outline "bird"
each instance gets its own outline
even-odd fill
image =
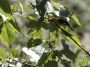
[[[58,19],[57,19],[56,23],[59,25],[65,26],[71,28],[69,29],[73,30],[69,23],[69,18],[67,17],[62,18],[62,17]]]

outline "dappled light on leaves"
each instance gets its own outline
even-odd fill
[[[58,3],[52,0],[15,0],[2,0],[2,2],[0,2],[0,43],[2,43],[0,49],[0,62],[4,62],[8,64],[6,67],[10,66],[11,64],[15,66],[13,67],[18,67],[18,65],[21,67],[59,67],[59,64],[64,66],[65,67],[73,67],[76,62],[76,58],[77,59],[80,52],[79,48],[80,49],[84,50],[86,53],[87,54],[90,56],[89,52],[86,51],[82,46],[78,37],[74,35],[74,28],[72,27],[73,21],[75,22],[77,26],[81,26],[80,22],[74,12],[70,9],[62,5],[62,1],[59,2],[61,3]],[[87,58],[85,59],[84,59],[79,63],[78,64],[82,66],[85,66],[88,62]],[[71,47],[74,47],[72,51],[71,48]],[[85,62],[85,65],[81,65],[84,64]],[[74,50],[75,48],[75,52]],[[2,48],[4,49],[1,49]],[[9,61],[6,61],[7,60]]]

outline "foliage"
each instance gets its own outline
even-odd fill
[[[78,38],[78,37],[71,33],[75,33],[73,27],[72,29],[71,22],[68,20],[72,20],[78,25],[76,26],[81,26],[81,25],[78,19],[75,14],[72,10],[68,8],[63,6],[63,5],[55,3],[55,2],[47,0],[33,0],[28,3],[28,0],[18,0],[14,2],[15,1],[7,0],[2,0],[2,2],[0,2],[0,40],[3,44],[3,49],[0,50],[0,57],[2,62],[5,62],[9,64],[6,60],[8,58],[12,60],[12,62],[15,61],[16,63],[18,62],[22,64],[22,66],[25,65],[24,67],[30,66],[51,67],[58,67],[58,63],[62,64],[66,67],[71,67],[72,62],[74,64],[79,52],[78,51],[77,49],[76,53],[75,53],[69,49],[69,46],[65,41],[69,40],[71,42],[77,46],[81,49],[84,50],[89,56],[89,53],[82,47]],[[38,47],[36,46],[42,46],[42,50],[43,48],[44,50],[41,54],[39,51],[37,52],[38,51],[34,49]],[[57,47],[59,42],[61,42],[60,46],[62,43],[63,49],[61,50],[56,50],[56,45]],[[37,63],[34,58],[33,60],[33,55],[31,55],[31,53],[35,55],[39,58],[40,56],[40,58]],[[87,60],[85,61],[80,62],[81,67],[84,62],[87,63]],[[17,58],[21,60],[16,60],[11,58]],[[24,49],[23,48],[23,47],[28,47]],[[37,54],[38,52],[40,54]],[[62,57],[66,56],[65,57],[65,58]],[[41,48],[39,47],[39,49],[38,50]]]

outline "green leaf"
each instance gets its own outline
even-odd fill
[[[16,58],[20,56],[20,51],[18,49],[14,48],[13,48],[11,49],[10,50],[10,54],[11,56]]]
[[[50,32],[58,31],[58,27],[56,23],[52,22],[49,22],[48,25]]]
[[[31,37],[35,39],[40,38],[38,39],[43,39],[43,32],[41,28],[40,30],[36,31],[38,30],[34,30],[34,31],[30,33]]]
[[[69,33],[63,29],[61,27],[62,34],[65,35],[68,40],[72,42],[72,43],[80,48],[81,46],[80,47],[80,42],[78,38],[75,36]]]
[[[58,11],[59,9],[55,2],[50,1],[52,2],[51,3],[54,9]]]
[[[0,13],[4,15],[8,20],[13,20],[14,21],[13,15],[9,13],[4,12],[0,7]]]
[[[15,39],[15,35],[16,29],[9,23],[7,22],[3,24],[3,26],[2,31],[0,35],[1,35],[1,40],[3,41],[10,46],[11,46],[11,43],[12,45]]]
[[[11,5],[11,9],[13,13],[14,12],[18,11],[18,7],[14,5]]]
[[[44,67],[58,67],[58,62],[54,61],[47,61],[49,62],[45,64]]]
[[[7,13],[11,13],[11,11],[10,4],[8,0],[2,0],[0,3],[0,7],[3,11]]]
[[[0,13],[6,16],[8,20],[12,20],[10,19],[14,20],[14,19],[11,13],[11,9],[10,4],[8,0],[2,0],[0,3]]]
[[[37,46],[41,44],[42,42],[42,40],[38,38],[34,39],[35,38],[30,38],[27,44],[28,49],[29,48]]]
[[[1,33],[3,25],[3,21],[1,17],[0,19],[0,33]]]
[[[70,14],[72,19],[76,22],[77,25],[81,26],[80,22],[74,12],[73,12],[69,9]]]
[[[88,65],[89,59],[87,56],[83,58],[79,64],[80,67],[86,67]]]
[[[62,38],[61,43],[62,41],[63,50],[60,51],[60,54],[63,55],[63,53],[66,57],[74,62],[76,57],[76,54],[72,51],[69,49],[69,46]]]
[[[45,64],[45,62],[47,62],[50,55],[49,53],[43,53],[43,54],[39,60],[38,63],[39,66],[43,66],[41,65]]]
[[[3,62],[7,61],[6,60],[6,58],[5,49],[1,48],[0,49],[0,60]]]
[[[35,19],[35,17],[29,15],[27,18],[34,21]]]
[[[56,40],[57,39],[56,32],[50,32],[50,40]]]
[[[80,41],[79,40],[76,36],[72,35],[68,36],[70,37],[67,36],[67,39],[77,46],[80,45]]]

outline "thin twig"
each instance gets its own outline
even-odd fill
[[[79,44],[71,37],[70,38],[82,49],[89,57],[90,55],[90,54],[83,46]],[[61,27],[59,28],[62,30],[63,30]]]
[[[61,57],[56,55],[56,54],[52,48],[50,46],[50,48],[52,51],[54,55],[58,57],[59,60],[62,60]]]
[[[21,0],[17,0],[21,9],[21,13],[23,13],[24,9],[23,11],[23,7],[20,1]]]

